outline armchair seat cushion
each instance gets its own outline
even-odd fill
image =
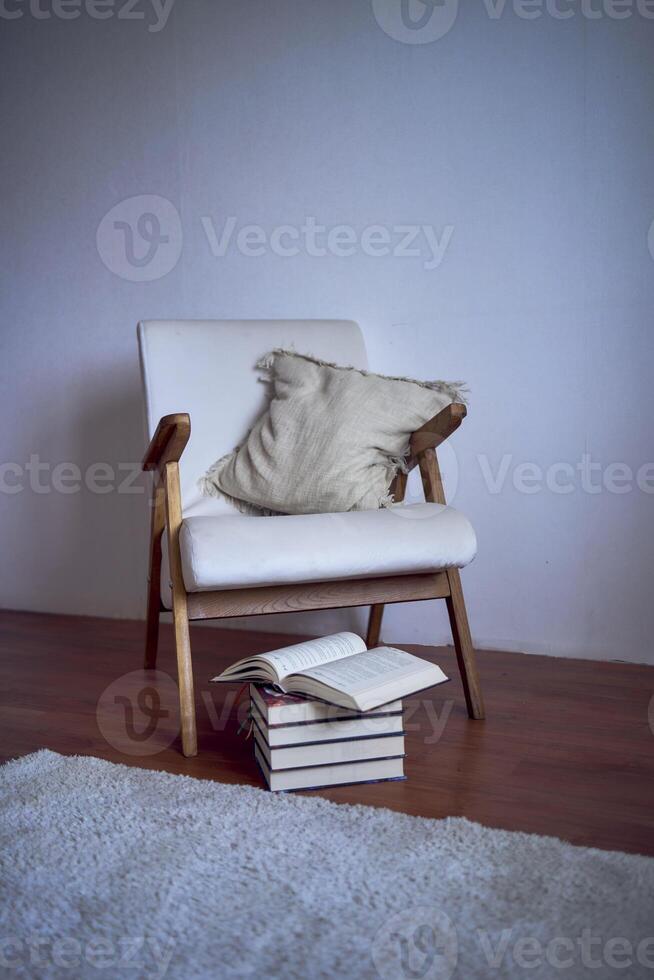
[[[282,584],[384,576],[434,571],[450,567],[464,567],[476,555],[476,538],[472,526],[464,515],[451,507],[433,503],[401,504],[376,510],[321,514],[263,517],[207,513],[211,502],[205,499],[199,513],[185,514],[180,534],[180,546],[185,586],[191,592]]]

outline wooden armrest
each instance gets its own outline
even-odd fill
[[[161,470],[166,463],[179,460],[190,437],[191,428],[190,417],[188,413],[178,413],[165,416],[159,422],[142,462],[142,469],[148,471],[157,469]]]
[[[452,403],[444,408],[435,416],[414,432],[410,441],[410,456],[415,457],[426,450],[431,448],[435,449],[452,434],[456,431],[467,414],[466,406],[460,403]]]

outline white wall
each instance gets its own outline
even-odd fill
[[[571,493],[519,492],[511,482],[515,464],[578,463],[585,452],[603,467],[624,462],[634,471],[654,458],[652,419],[654,260],[647,243],[654,212],[654,24],[644,3],[622,21],[601,12],[601,0],[560,19],[544,9],[536,20],[519,16],[514,6],[462,1],[451,30],[432,43],[402,43],[381,30],[370,0],[177,0],[164,27],[156,31],[152,0],[138,0],[144,20],[118,19],[119,0],[109,19],[37,19],[26,3],[14,0],[3,8],[23,15],[0,21],[2,67],[1,431],[2,478],[0,603],[3,607],[127,617],[143,616],[147,509],[143,494],[35,492],[20,469],[34,453],[51,466],[41,483],[52,487],[52,465],[136,462],[144,449],[134,323],[149,317],[342,317],[360,320],[375,368],[384,372],[467,379],[472,392],[469,419],[453,442],[459,473],[455,502],[473,518],[480,540],[479,558],[463,576],[475,640],[483,646],[590,657],[654,662],[652,581],[654,495],[641,491],[587,493],[576,476]],[[210,217],[218,234],[228,216],[270,229],[314,217],[324,225],[426,225],[454,230],[440,267],[424,269],[425,257],[243,255],[231,247],[223,258],[212,255],[201,219]],[[140,195],[161,195],[179,211],[184,243],[175,230],[161,257],[183,245],[177,266],[155,281],[133,282],[109,271],[96,248],[96,230],[104,215],[122,200]],[[387,639],[434,642],[449,636],[441,603],[397,607],[388,613]],[[419,33],[400,26],[398,0],[374,0],[378,17],[392,33],[415,41]],[[483,452],[493,473],[507,453],[512,462],[501,492],[491,493],[483,476]],[[297,630],[319,629],[353,620],[347,613],[293,619]],[[124,255],[102,249],[106,260],[128,270]],[[413,17],[427,9],[411,0]],[[443,17],[457,13],[449,0]]]

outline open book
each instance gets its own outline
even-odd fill
[[[216,682],[247,682],[272,684],[284,692],[312,697],[356,711],[364,712],[449,680],[439,667],[427,661],[395,648],[383,647],[367,650],[364,641],[354,633],[342,632],[243,659],[212,679]]]

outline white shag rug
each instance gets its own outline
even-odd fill
[[[14,978],[237,978],[376,978],[399,980],[515,978],[654,978],[654,859],[575,847],[554,839],[495,830],[456,817],[436,822],[372,807],[339,805],[317,798],[274,795],[262,790],[116,765],[90,757],[64,757],[46,750],[0,767],[1,888],[0,975]]]

